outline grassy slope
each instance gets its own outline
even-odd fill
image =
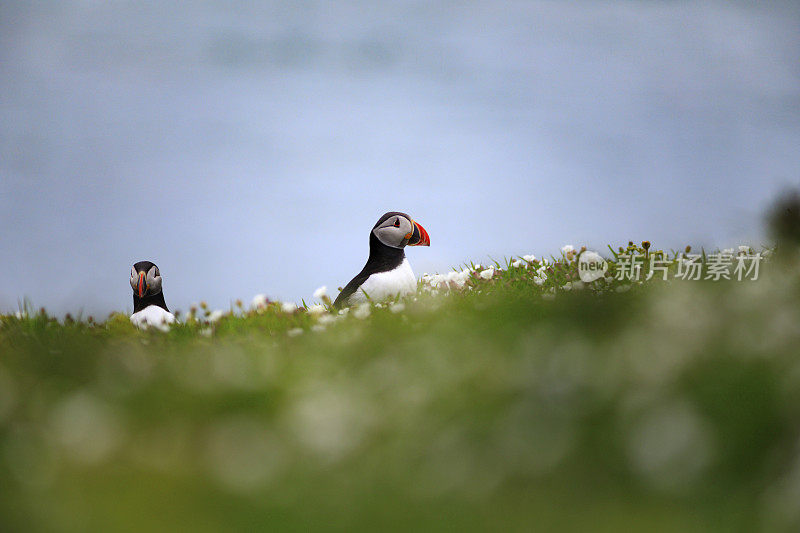
[[[574,262],[561,261],[543,285],[534,284],[533,268],[504,266],[489,281],[472,274],[466,290],[406,299],[404,311],[373,307],[367,317],[357,318],[354,311],[315,332],[320,318],[301,311],[287,315],[276,303],[260,311],[226,316],[211,325],[195,319],[166,333],[136,331],[119,315],[102,324],[60,323],[44,315],[2,318],[0,336],[0,531],[202,531],[270,529],[383,530],[480,530],[681,531],[790,530],[800,524],[796,502],[800,500],[800,300],[798,274],[776,262],[763,265],[759,282],[656,282],[637,285],[611,281],[543,297],[575,275]],[[299,326],[305,332],[291,337],[286,332]]]

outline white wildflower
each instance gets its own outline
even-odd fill
[[[426,275],[428,276],[422,280],[427,284],[426,288],[430,291],[436,289],[449,290],[454,288],[458,289],[462,289],[471,275],[471,271],[467,268],[460,271],[452,271],[445,274]]]
[[[487,279],[485,280],[491,279],[494,275],[494,267],[490,267],[485,270],[481,271],[479,275],[483,279]]]
[[[522,261],[518,260],[514,260],[511,264],[512,267],[517,268],[523,265]]]
[[[357,309],[353,313],[356,318],[360,319],[364,319],[368,317],[371,313],[370,306],[367,302],[363,304],[359,305]]]
[[[745,254],[749,253],[750,249],[750,247],[749,246],[741,245],[738,247],[739,252]]]
[[[289,314],[294,313],[297,309],[297,305],[292,302],[285,302],[281,304],[281,309],[284,313],[288,313]]]
[[[522,259],[530,263],[536,260],[536,257],[533,255],[523,255]]]
[[[455,284],[458,289],[462,289],[470,278],[471,273],[468,269],[464,269],[459,272],[453,272],[451,281]]]
[[[545,278],[537,276],[533,278],[534,283],[541,286],[546,280],[546,278]]]
[[[253,297],[251,304],[251,309],[262,309],[266,307],[268,302],[267,296],[263,294],[258,294]]]
[[[327,296],[327,288],[326,286],[322,286],[320,287],[314,291],[313,296],[316,299],[320,300]]]
[[[405,305],[403,303],[399,302],[390,306],[389,310],[393,313],[397,313],[401,312],[405,309]]]
[[[302,334],[303,333],[303,329],[298,327],[290,329],[287,331],[287,335],[291,337],[295,337]]]
[[[324,306],[320,304],[316,304],[311,306],[308,308],[308,313],[313,316],[318,316],[326,312],[326,310]]]
[[[561,248],[562,253],[566,255],[575,251],[575,248],[571,245],[567,244]]]
[[[572,290],[572,282],[566,282],[562,287],[562,289],[567,291]]]
[[[221,310],[215,310],[209,315],[208,320],[210,323],[214,323],[224,316],[224,312]]]

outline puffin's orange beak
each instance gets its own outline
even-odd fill
[[[147,284],[145,280],[145,272],[139,272],[139,276],[137,286],[137,292],[139,297],[142,298],[147,290]]]
[[[421,225],[416,222],[412,220],[413,231],[408,243],[409,246],[430,246],[430,240],[429,236],[427,232]]]

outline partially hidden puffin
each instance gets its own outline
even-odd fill
[[[141,261],[134,264],[132,268],[130,282],[133,292],[134,311],[130,318],[131,322],[138,327],[145,329],[150,326],[165,330],[169,329],[168,324],[175,322],[175,316],[167,309],[162,289],[162,278],[158,267],[150,261]]]
[[[388,212],[382,216],[371,230],[369,243],[370,247],[369,257],[363,269],[343,289],[334,302],[334,307],[339,308],[365,302],[369,300],[380,300],[393,296],[406,294],[416,291],[417,281],[404,252],[405,246],[430,246],[430,239],[426,230],[408,215],[401,212]]]

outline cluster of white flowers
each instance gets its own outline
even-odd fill
[[[548,278],[545,270],[548,262],[544,259],[534,263],[538,259],[533,255],[525,255],[521,258],[526,262],[526,268],[530,268],[534,270],[535,273],[533,279],[534,283],[538,285],[543,285]],[[569,244],[564,248],[572,248]]]
[[[467,282],[474,278],[485,280],[492,280],[500,269],[492,265],[485,267],[478,263],[470,267],[466,267],[459,271],[453,271],[443,274],[423,274],[420,280],[424,289],[434,296],[441,290],[458,290],[467,289],[471,291],[472,287]],[[541,286],[548,278],[545,271],[547,260],[537,260],[536,255],[526,254],[510,263],[511,268],[522,268],[534,270],[533,282]],[[566,254],[574,255],[576,253],[574,247],[567,245],[562,250]]]
[[[493,278],[495,273],[495,269],[492,265],[486,269],[480,272],[479,276],[483,279],[488,280]]]
[[[430,291],[438,290],[463,289],[473,272],[470,268],[466,268],[459,271],[452,271],[445,274],[424,274],[421,279],[423,283],[424,288]],[[481,265],[475,265],[479,268]]]
[[[516,259],[511,262],[511,267],[516,268],[529,268],[534,267],[535,269],[534,261],[536,261],[536,257],[531,254],[526,254],[528,255],[523,255],[520,259]]]
[[[328,311],[332,300],[328,295],[327,286],[322,286],[313,291],[313,298],[324,303],[315,303],[305,308],[305,312],[316,321],[309,327],[312,332],[322,332],[326,330],[327,326],[343,318],[349,310],[342,310],[335,314]],[[250,307],[251,311],[262,312],[268,308],[270,301],[265,294],[258,294],[253,297]],[[275,305],[282,313],[290,315],[294,314],[301,310],[295,302],[285,302],[275,301]],[[225,315],[220,311],[215,311],[208,315],[207,322],[212,323]],[[288,330],[286,335],[293,337],[301,335],[305,330],[299,326]],[[360,319],[370,315],[369,304],[363,309],[359,308],[360,312],[353,314]]]
[[[327,326],[335,322],[344,318],[345,313],[331,314],[323,304],[315,304],[308,307],[307,311],[310,316],[316,319],[316,323],[311,326],[311,331],[318,333],[324,332],[327,328]],[[331,302],[323,288],[316,290],[314,296],[327,302]]]

